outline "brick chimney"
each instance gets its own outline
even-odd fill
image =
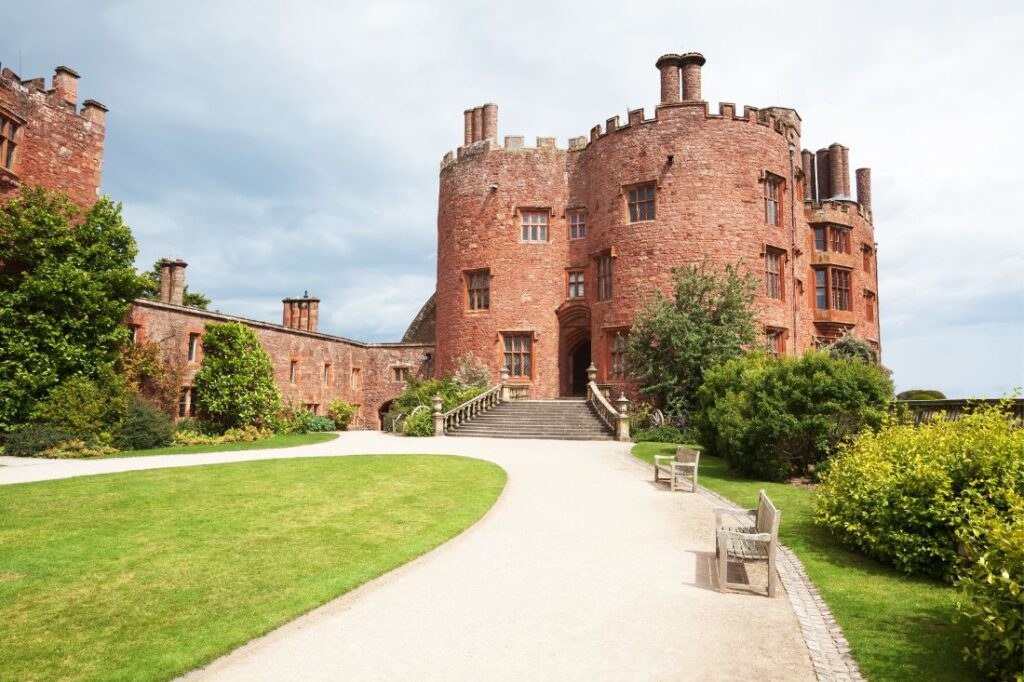
[[[848,180],[844,182],[843,146],[836,142],[829,146],[830,176],[830,194],[829,198],[836,197],[840,198],[844,196],[844,188],[848,184]]]
[[[701,88],[701,67],[706,63],[706,59],[702,54],[694,52],[684,54],[680,58],[680,62],[682,73],[682,98],[684,102],[702,101]]]
[[[473,109],[468,109],[464,111],[464,146],[468,146],[474,142],[473,135],[474,135],[473,120]]]
[[[482,139],[497,139],[498,113],[498,106],[493,103],[487,103],[482,106]]]
[[[656,67],[660,72],[661,98],[661,104],[667,104],[678,103],[680,100],[680,71],[681,57],[677,54],[670,53],[660,56],[656,63]]]
[[[188,264],[180,259],[163,259],[160,263],[160,301],[174,305],[183,305],[185,284],[185,269]]]
[[[821,202],[831,198],[832,194],[831,185],[830,153],[829,148],[822,148],[816,152],[817,182],[817,201]]]
[[[856,179],[857,201],[866,211],[871,212],[871,168],[861,168],[856,170]]]
[[[810,150],[804,149],[801,153],[801,161],[804,174],[804,201],[814,201],[815,175],[814,155]]]
[[[57,66],[53,78],[53,84],[54,92],[58,99],[74,108],[77,103],[77,89],[78,81],[80,77],[78,73],[66,66]]]
[[[316,332],[318,328],[318,313],[319,299],[315,297],[310,297],[306,291],[302,298],[289,298],[283,299],[283,310],[282,325],[294,329]]]

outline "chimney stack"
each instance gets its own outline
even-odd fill
[[[814,165],[814,156],[809,150],[805,149],[801,151],[801,162],[804,175],[804,201],[814,201],[815,170]]]
[[[316,332],[318,328],[318,311],[319,299],[315,297],[310,297],[306,291],[302,298],[289,298],[283,299],[283,312],[282,325],[289,328],[306,331]]]
[[[78,73],[66,66],[57,66],[53,78],[53,88],[58,99],[74,108],[77,104],[77,88],[79,77]]]
[[[822,148],[816,152],[816,156],[817,176],[816,175],[818,194],[817,192],[817,199],[819,203],[832,197],[831,185],[830,152],[828,148]]]
[[[482,107],[473,108],[472,119],[473,143],[477,142],[483,139],[483,112]]]
[[[830,191],[829,198],[842,197],[845,183],[843,179],[843,163],[842,158],[843,146],[836,142],[829,146],[830,182]]]
[[[473,109],[468,109],[464,111],[464,146],[467,146],[473,143]]]
[[[695,52],[691,52],[681,56],[680,61],[682,73],[682,98],[684,102],[689,102],[702,101],[701,88],[701,67],[706,63],[706,59],[702,54]]]
[[[857,202],[870,214],[872,201],[871,192],[871,168],[861,168],[856,170],[856,178]]]
[[[498,113],[498,106],[493,103],[487,103],[482,106],[482,139],[497,139]]]
[[[160,302],[183,306],[185,283],[185,269],[188,264],[180,259],[162,259],[160,263]]]
[[[660,72],[661,96],[661,104],[667,104],[678,103],[680,100],[680,73],[681,57],[677,54],[667,54],[660,56],[656,63],[656,67]]]

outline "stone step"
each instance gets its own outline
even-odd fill
[[[607,428],[584,399],[560,399],[556,400],[524,400],[501,403],[471,418],[448,432],[450,436],[473,437],[585,440],[613,440],[612,430]]]

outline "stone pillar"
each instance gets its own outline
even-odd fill
[[[871,168],[861,168],[856,170],[857,201],[866,211],[870,212],[872,199],[871,192]]]
[[[681,97],[680,90],[680,56],[676,54],[667,54],[661,56],[656,63],[656,67],[660,71],[661,103],[664,104],[679,103]]]
[[[616,433],[617,440],[627,442],[630,440],[630,430],[628,412],[628,406],[630,401],[626,398],[624,394],[621,394],[617,401],[617,409],[618,413]]]
[[[436,395],[433,400],[433,412],[434,434],[436,436],[444,436],[444,419],[442,411],[442,406],[443,402],[440,395]]]
[[[482,106],[482,139],[492,139],[497,140],[498,112],[497,104],[489,103]]]
[[[684,102],[702,101],[701,88],[701,67],[707,62],[702,54],[696,52],[692,52],[681,55],[682,83],[682,97]]]
[[[77,102],[77,86],[79,78],[79,74],[73,70],[65,66],[58,66],[55,70],[53,78],[53,84],[54,92],[58,99],[74,108]]]

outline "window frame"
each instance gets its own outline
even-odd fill
[[[656,221],[657,212],[657,181],[649,181],[628,186],[624,188],[627,208],[628,224],[633,224]]]
[[[322,386],[325,387],[330,387],[333,382],[333,363],[324,363],[323,367]]]
[[[572,209],[568,211],[569,231],[569,241],[578,241],[586,238],[587,231],[586,220],[586,209]]]
[[[479,313],[490,311],[490,302],[491,274],[489,268],[476,269],[464,271],[464,275],[466,303],[465,309],[469,312]]]
[[[766,246],[764,253],[765,287],[765,297],[775,300],[784,301],[785,297],[784,275],[786,256],[786,250],[775,247]],[[773,272],[770,267],[773,259],[777,266],[777,270]]]
[[[13,173],[15,161],[15,157],[19,143],[17,139],[19,133],[25,122],[16,119],[5,111],[0,108],[0,168],[9,172]]]
[[[202,335],[200,332],[189,332],[188,337],[187,356],[188,362],[196,362],[198,357],[199,345]]]
[[[607,375],[608,380],[624,381],[629,378],[628,360],[629,328],[608,330],[607,337],[608,370]]]
[[[522,208],[518,210],[520,231],[519,238],[519,243],[528,244],[544,244],[550,242],[550,221],[551,213],[550,209],[534,208]],[[537,222],[531,221],[533,217],[537,218]]]
[[[289,385],[297,385],[298,379],[298,373],[299,359],[290,359],[289,370]]]
[[[814,253],[834,253],[846,255],[852,255],[852,228],[846,226],[830,223],[811,225]],[[823,240],[820,249],[818,238],[820,234]]]
[[[595,255],[596,281],[596,300],[599,302],[611,301],[614,295],[614,254],[609,250]]]
[[[361,390],[363,386],[363,381],[361,367],[350,367],[350,388],[353,390]]]
[[[872,291],[866,289],[864,293],[865,303],[865,321],[874,323],[877,318],[877,295]]]
[[[786,355],[786,343],[788,335],[788,329],[780,327],[766,326],[764,332],[769,351],[776,358]]]
[[[784,178],[765,170],[762,182],[763,186],[764,220],[766,224],[775,227],[781,227],[784,221],[783,216],[783,192],[785,185]]]
[[[830,266],[813,267],[815,282],[815,294],[814,301],[815,309],[820,311],[827,310],[839,312],[853,312],[852,294],[853,284],[852,269],[846,267]],[[824,293],[827,306],[821,308],[819,296]],[[843,300],[846,307],[841,307],[836,304]],[[824,278],[819,277],[819,273],[824,273]]]
[[[501,338],[502,367],[508,369],[509,377],[515,380],[533,380],[534,372],[536,366],[534,349],[535,333],[531,331],[504,331],[499,333]],[[516,349],[516,340],[520,340],[520,347]]]
[[[863,261],[862,266],[865,274],[872,274],[872,265],[874,258],[874,248],[864,243],[862,250],[863,250]]]
[[[567,286],[566,293],[566,299],[576,301],[586,299],[586,283],[585,268],[575,268],[567,270],[566,277]]]
[[[392,383],[408,383],[411,372],[409,366],[403,366],[397,365],[391,367],[392,373]]]

